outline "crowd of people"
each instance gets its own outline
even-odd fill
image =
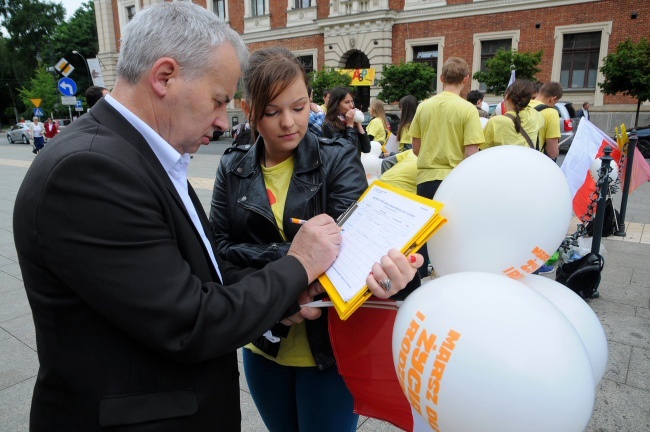
[[[271,431],[355,431],[358,420],[351,395],[339,373],[329,337],[326,310],[300,306],[324,295],[317,278],[334,262],[343,241],[336,219],[361,196],[368,185],[359,154],[369,152],[373,140],[383,145],[382,180],[429,199],[454,168],[480,150],[499,145],[522,145],[557,158],[560,119],[552,108],[562,95],[561,85],[550,81],[539,88],[527,80],[516,80],[504,94],[505,113],[486,119],[481,92],[473,91],[463,98],[471,74],[466,61],[451,56],[442,67],[443,91],[423,102],[408,94],[399,101],[400,119],[398,130],[390,132],[382,101],[370,103],[371,122],[363,129],[350,90],[341,86],[326,90],[323,105],[318,106],[300,61],[285,48],[263,48],[250,54],[241,38],[215,15],[189,2],[163,2],[140,11],[124,29],[114,89],[93,89],[92,111],[69,126],[30,167],[16,199],[14,218],[15,243],[35,324],[40,368],[33,395],[30,426],[33,431],[102,430],[240,430],[239,387],[236,349],[242,347],[246,380],[265,425]],[[209,214],[205,214],[187,176],[190,157],[218,131],[228,130],[227,106],[242,79],[245,120],[232,132],[236,143],[225,152],[218,165]],[[414,290],[428,273],[426,251],[405,256],[393,248],[368,270],[367,286],[375,296],[385,298]],[[35,117],[32,137],[53,138],[57,133],[49,118],[43,127]],[[396,152],[385,149],[393,132],[397,141]]]

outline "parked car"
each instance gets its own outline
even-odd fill
[[[636,132],[638,140],[637,143],[636,148],[638,148],[640,152],[645,159],[650,159],[650,125],[637,127]],[[631,133],[633,127],[629,127],[631,128],[627,129],[628,137]],[[616,141],[616,137],[610,137],[615,141]]]
[[[638,139],[637,143],[637,147],[645,159],[650,158],[650,125],[647,126],[644,126],[637,128],[637,135]]]
[[[559,140],[560,145],[559,148],[560,152],[567,152],[571,146],[574,136],[575,129],[573,125],[577,125],[576,118],[576,112],[571,102],[558,102],[555,107],[560,116],[560,126],[561,136]]]
[[[24,123],[19,123],[13,126],[8,130],[7,135],[7,139],[9,143],[13,143],[18,142],[26,144],[29,144],[31,135],[30,132],[30,127],[33,122],[26,122]]]
[[[388,121],[388,128],[393,134],[397,134],[400,119],[398,115],[391,113],[385,113]],[[362,126],[365,130],[367,126],[372,118],[369,113],[364,113],[364,119],[362,123]]]

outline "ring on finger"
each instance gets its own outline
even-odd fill
[[[378,284],[387,292],[391,290],[392,286],[392,281],[389,279],[385,279],[387,280],[379,281],[378,280]]]

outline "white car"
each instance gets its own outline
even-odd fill
[[[19,123],[13,126],[8,130],[7,135],[7,139],[9,143],[13,143],[18,142],[26,144],[30,143],[31,134],[30,133],[30,128],[33,122],[26,122],[24,123]]]

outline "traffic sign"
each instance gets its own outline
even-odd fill
[[[58,63],[54,66],[56,70],[66,77],[70,75],[75,68],[64,58],[61,58]]]
[[[34,98],[36,99],[30,99],[30,100],[36,108],[39,108],[42,101],[42,99],[38,98]]]
[[[35,108],[34,111],[34,116],[42,117],[44,116],[44,112],[42,108]]]
[[[61,104],[64,105],[76,105],[77,100],[76,97],[72,96],[61,96]]]
[[[81,100],[77,100],[76,105],[75,111],[83,111],[83,102]]]
[[[77,91],[77,86],[75,82],[69,78],[65,77],[58,80],[58,88],[61,93],[65,96],[74,96]]]

